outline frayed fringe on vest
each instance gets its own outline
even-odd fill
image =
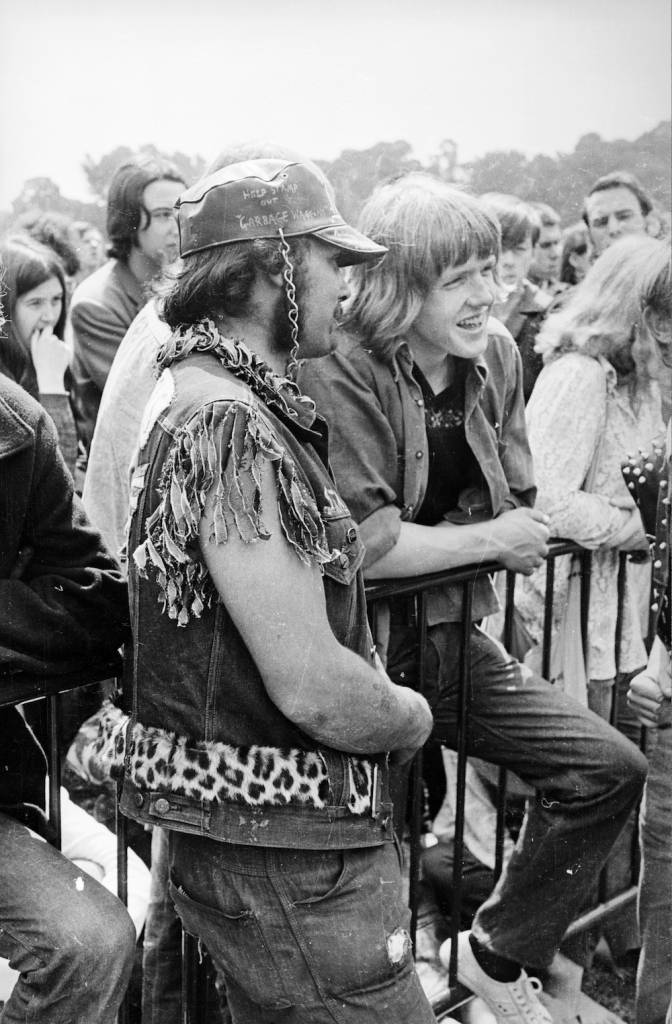
[[[297,474],[297,467],[267,422],[254,407],[238,401],[220,401],[202,408],[196,417],[178,431],[161,476],[161,501],[146,523],[146,540],[136,548],[133,558],[141,576],[146,577],[153,571],[160,589],[164,610],[181,626],[186,626],[191,616],[199,617],[215,596],[215,589],[198,548],[199,528],[209,491],[214,491],[213,527],[209,540],[217,544],[226,543],[232,526],[247,544],[270,537],[262,518],[260,485],[263,461],[269,462],[274,469],[278,493],[278,508],[284,536],[304,563],[320,566],[333,560],[337,553],[329,550],[324,525],[314,499]]]

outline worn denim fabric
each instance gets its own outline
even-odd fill
[[[145,924],[143,944],[142,1001],[142,1024],[181,1024],[181,985],[182,929],[168,892],[168,832],[155,826],[152,833],[150,898]]]
[[[124,813],[144,823],[205,834],[234,843],[257,843],[260,828],[268,845],[320,848],[363,847],[391,840],[386,755],[356,756],[320,747],[272,704],[258,670],[223,602],[217,599],[197,545],[183,524],[176,532],[185,548],[175,566],[164,564],[164,571],[141,571],[133,555],[148,543],[147,532],[164,514],[163,495],[191,523],[199,521],[190,505],[200,494],[193,465],[211,468],[217,478],[227,471],[226,460],[236,458],[253,508],[252,450],[269,445],[278,452],[279,506],[289,541],[311,562],[319,539],[326,610],[335,639],[372,663],[373,654],[360,567],[364,553],[355,522],[336,492],[326,465],[326,427],[311,407],[299,406],[295,417],[262,402],[211,354],[196,354],[165,371],[150,402],[131,488],[132,516],[129,537],[129,584],[135,645],[127,652],[125,692],[133,722],[126,735],[125,776],[121,805]],[[167,607],[189,576],[189,597],[201,594],[203,606],[179,611]],[[189,472],[174,469],[187,448]],[[254,534],[253,516],[237,516]],[[159,741],[168,753],[155,754]],[[245,772],[255,777],[248,787]]]
[[[47,843],[35,838],[27,829],[12,819],[0,814],[0,956],[7,958],[12,968],[20,972],[20,977],[0,1016],[3,1024],[113,1024],[131,974],[135,947],[135,929],[126,909],[118,899]]]
[[[589,896],[599,871],[641,793],[646,773],[646,759],[631,742],[594,714],[568,698],[510,657],[502,646],[473,625],[470,645],[471,681],[467,753],[512,770],[536,790],[512,856],[492,894],[478,911],[472,929],[477,938],[493,950],[534,969],[547,968],[566,930]],[[435,718],[434,736],[455,749],[457,736],[460,645],[460,625],[445,623],[428,630],[426,690]],[[394,630],[388,670],[394,679],[404,670],[404,682],[414,683],[415,629]]]
[[[435,1019],[415,973],[408,931],[410,913],[402,898],[399,858],[396,846],[335,851],[286,850],[222,844],[206,838],[171,832],[171,893],[186,930],[202,940],[226,982],[228,1002],[234,1024],[412,1024],[431,1024]]]
[[[641,870],[638,909],[642,945],[638,967],[636,999],[636,1024],[661,1024],[672,1015],[672,728],[647,730],[647,753],[649,757],[649,773],[645,788],[640,821]]]
[[[155,826],[152,836],[151,879],[150,900],[144,929],[142,987],[142,1024],[181,1024],[182,926],[169,893],[169,832]],[[210,1024],[229,1022],[229,1018],[216,987],[212,970],[207,970],[204,997],[207,1003],[206,1018]]]

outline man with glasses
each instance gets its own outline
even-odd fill
[[[173,206],[186,184],[176,167],[170,162],[157,158],[148,158],[126,163],[117,170],[109,188],[107,210],[108,262],[79,285],[74,292],[70,315],[73,345],[72,370],[72,396],[79,437],[88,456],[103,388],[118,347],[128,328],[147,298],[146,287],[177,254],[178,232]]]

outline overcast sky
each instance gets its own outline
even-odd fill
[[[87,152],[96,158],[118,145],[153,144],[210,158],[228,142],[262,137],[294,147],[314,157],[333,158],[345,148],[365,148],[383,140],[407,139],[422,159],[434,151],[443,137],[455,139],[461,161],[494,149],[519,149],[526,153],[571,151],[581,134],[595,130],[605,138],[633,138],[670,116],[670,0],[230,0],[0,0],[0,133],[0,208],[7,208],[27,177],[50,176],[67,196],[89,198],[80,163]]]

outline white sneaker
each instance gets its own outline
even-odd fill
[[[490,978],[480,966],[474,955],[469,939],[469,932],[461,932],[458,937],[458,953],[457,972],[458,980],[482,999],[491,1010],[499,1024],[553,1024],[552,1017],[537,997],[537,993],[541,991],[541,985],[537,978],[529,978],[524,970],[515,982],[505,983]],[[441,947],[439,954],[440,959],[446,969],[449,965],[450,955],[450,940],[446,940]]]

